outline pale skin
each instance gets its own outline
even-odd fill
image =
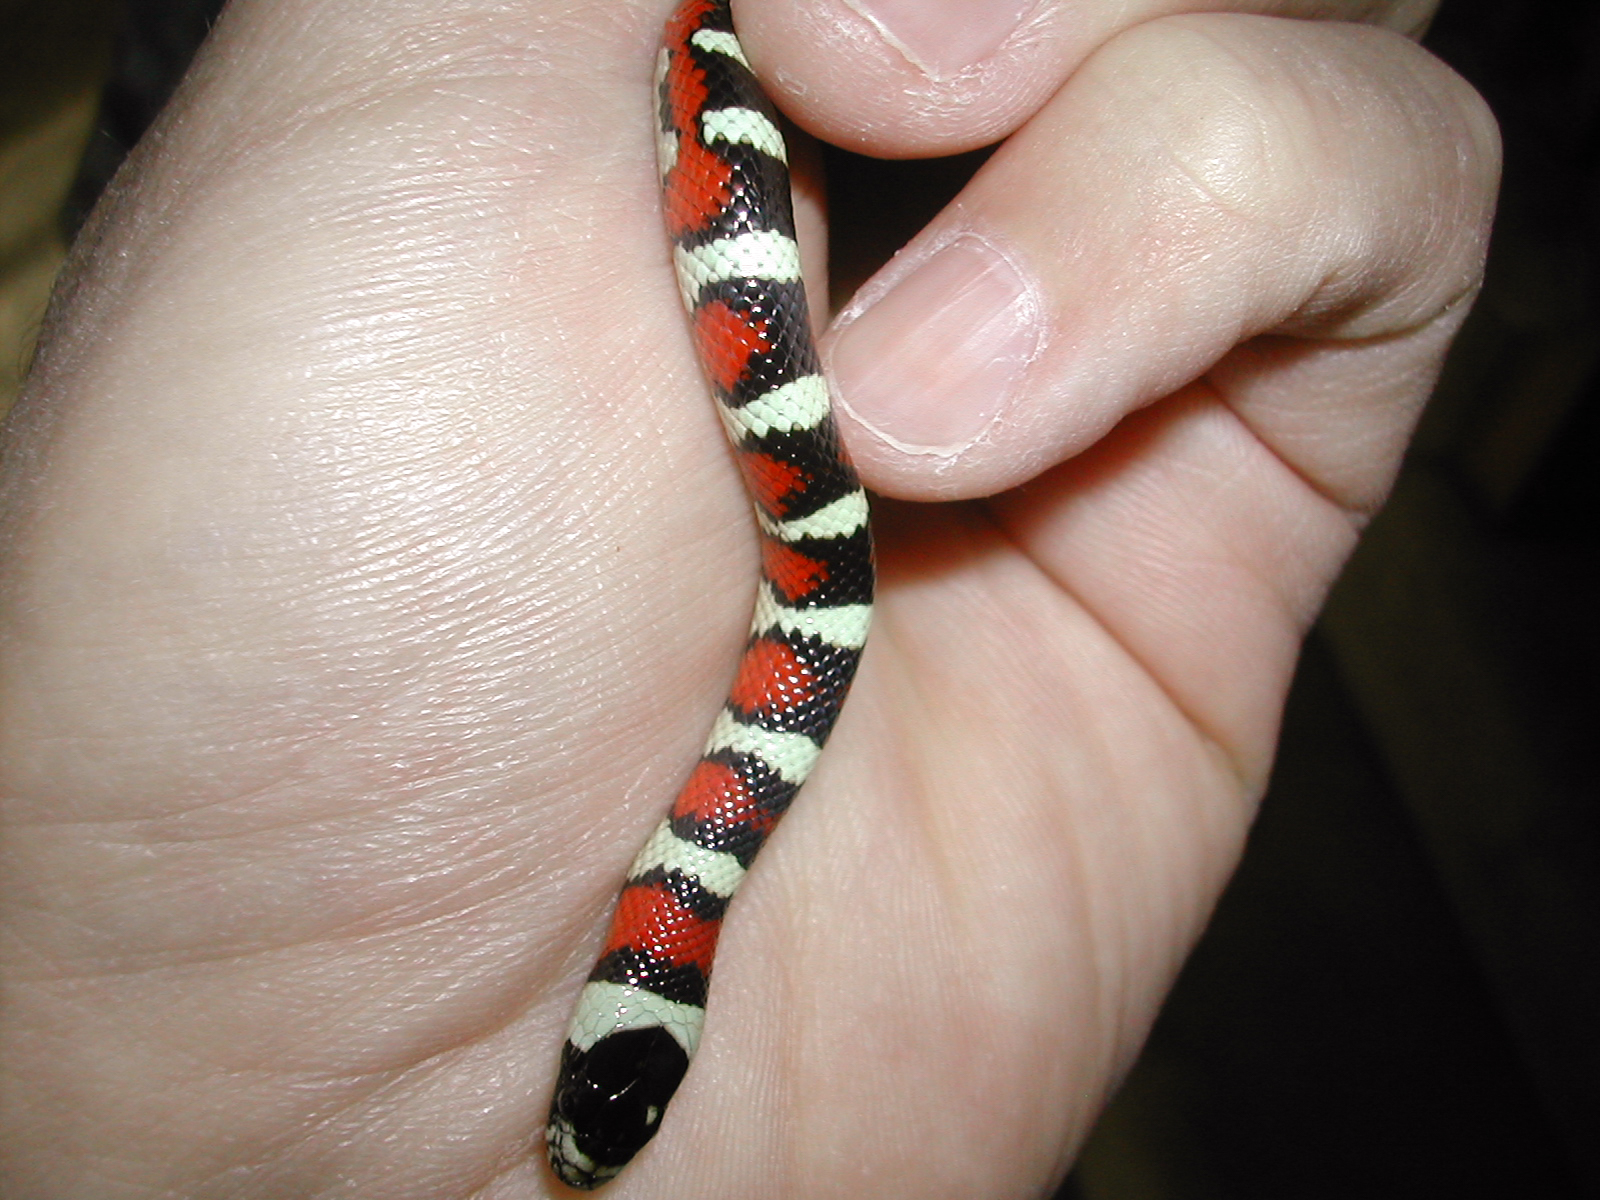
[[[81,248],[8,443],[0,633],[4,807],[1,1193],[19,1197],[523,1197],[560,1194],[538,1143],[565,1023],[626,864],[693,762],[736,660],[754,589],[754,529],[685,333],[655,199],[649,80],[665,6],[651,1],[237,0],[157,135],[146,142]],[[1478,283],[1498,168],[1494,123],[1469,87],[1411,43],[1431,5],[1330,0],[1230,6],[1166,0],[928,4],[777,0],[735,8],[752,59],[789,113],[815,135],[888,157],[951,152],[1014,136],[891,273],[905,285],[849,319],[830,343],[846,438],[878,506],[882,580],[877,622],[854,695],[820,767],[738,898],[724,935],[703,1048],[657,1140],[609,1190],[610,1197],[997,1198],[1047,1194],[1130,1060],[1236,859],[1265,779],[1297,645],[1363,524],[1383,500],[1415,416]],[[951,244],[1001,271],[1026,350],[1001,371],[915,339],[949,277],[915,267]]]

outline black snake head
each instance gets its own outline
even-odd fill
[[[546,1133],[552,1167],[559,1178],[570,1187],[591,1191],[616,1175],[657,1132],[663,1112],[688,1068],[688,1056],[673,1035],[660,1026],[619,1031],[602,1038],[586,1051],[568,1042],[563,1049],[559,1080]]]

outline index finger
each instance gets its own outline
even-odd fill
[[[1095,49],[1132,27],[1159,17],[1194,12],[1233,12],[1370,23],[1411,36],[1421,35],[1438,0],[942,0],[775,0],[754,4],[735,1],[735,15],[744,49],[776,100],[802,127],[828,141],[863,153],[892,158],[953,154],[997,141],[1022,125]]]

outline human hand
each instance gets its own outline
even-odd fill
[[[655,209],[650,87],[660,5],[392,4],[374,15],[321,1],[235,3],[187,90],[90,232],[12,440],[4,601],[5,774],[6,1195],[521,1196],[553,1192],[539,1138],[566,1017],[623,869],[697,754],[741,641],[755,579],[747,508],[690,353]],[[808,789],[742,892],[723,940],[704,1044],[661,1138],[611,1187],[614,1196],[1032,1196],[1056,1178],[1142,1033],[1232,864],[1262,784],[1295,646],[1365,515],[1381,500],[1416,409],[1477,281],[1495,174],[1492,125],[1468,88],[1396,35],[1354,26],[1107,4],[1042,9],[1010,43],[976,4],[960,46],[997,51],[989,66],[963,75],[930,29],[900,36],[943,80],[919,70],[844,7],[740,9],[745,44],[790,111],[822,136],[881,154],[953,152],[1018,129],[954,209],[897,266],[910,288],[950,295],[964,265],[1000,311],[927,323],[907,289],[855,314],[831,346],[851,450],[882,505],[879,615],[853,699]],[[1426,7],[1351,3],[1334,13],[1413,29]],[[1001,364],[941,354],[974,327]]]

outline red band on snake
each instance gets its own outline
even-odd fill
[[[717,938],[727,906],[755,856],[805,780],[834,725],[857,667],[869,623],[874,579],[866,496],[840,445],[811,332],[796,243],[786,151],[775,110],[758,85],[734,33],[727,0],[685,0],[669,21],[657,68],[658,136],[666,222],[692,337],[751,497],[761,538],[762,571],[754,620],[732,691],[684,788],[633,863],[618,901],[608,938],[578,1001],[567,1037],[547,1132],[550,1160],[557,1176],[572,1187],[595,1188],[617,1174],[653,1136],[698,1046]]]

